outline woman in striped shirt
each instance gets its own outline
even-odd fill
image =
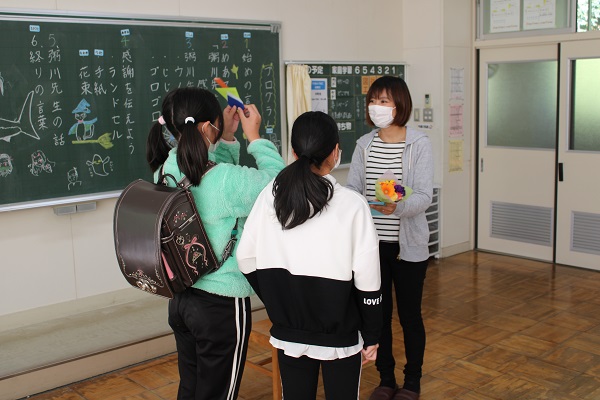
[[[406,126],[412,111],[412,100],[405,81],[397,77],[382,76],[373,83],[366,96],[367,110],[367,123],[375,128],[357,141],[348,177],[348,187],[363,194],[370,201],[375,199],[375,184],[384,172],[391,170],[402,185],[412,188],[414,193],[399,202],[381,205],[371,204],[373,218],[379,237],[379,247],[383,312],[383,324],[376,363],[380,376],[380,384],[371,395],[370,400],[416,400],[419,396],[426,337],[421,312],[421,302],[429,255],[428,247],[429,231],[425,212],[431,203],[433,186],[433,163],[431,143],[426,134]],[[404,336],[406,363],[404,370],[404,385],[399,389],[394,372],[395,362],[392,351],[392,336],[391,323],[393,306],[392,285],[395,290],[397,309]]]

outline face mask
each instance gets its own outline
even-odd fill
[[[369,111],[369,115],[374,125],[380,128],[385,128],[389,127],[392,123],[394,119],[392,112],[397,107],[389,107],[377,105],[369,105],[368,109]]]
[[[338,156],[338,157],[334,166],[332,169],[332,171],[339,167],[340,163],[341,163],[342,151],[343,150],[339,149]]]
[[[212,142],[205,134],[205,137],[208,141],[209,143],[208,152],[213,152],[217,149],[218,143],[212,143]],[[219,129],[212,124],[213,123],[208,122],[218,133],[219,131]],[[207,125],[205,124],[202,128],[202,132],[204,133],[204,127]]]
[[[217,145],[216,143],[212,143],[207,137],[207,141],[208,140],[210,144],[208,148],[208,152],[213,152],[217,149]]]

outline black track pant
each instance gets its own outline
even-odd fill
[[[178,395],[178,400],[233,400],[237,398],[245,361],[251,325],[251,310],[249,298],[234,298],[215,295],[196,289],[190,288],[176,295],[169,303],[169,324],[174,332],[177,346],[180,381]]]
[[[347,400],[358,399],[359,393],[360,378],[362,369],[362,356],[360,352],[350,357],[333,360],[317,360],[304,356],[297,358],[286,356],[282,350],[278,350],[279,364],[283,389],[283,400],[315,400],[318,383],[319,371],[321,367],[326,400]]]
[[[383,323],[377,356],[376,365],[380,374],[381,384],[390,386],[395,383],[395,360],[393,355],[392,324],[393,303],[392,290],[392,284],[395,291],[397,310],[404,337],[404,349],[407,362],[404,367],[404,388],[419,393],[426,341],[426,335],[421,312],[421,305],[428,260],[420,262],[410,262],[396,259],[399,251],[398,243],[380,242],[381,289],[382,293]]]

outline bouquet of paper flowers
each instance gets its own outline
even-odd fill
[[[375,183],[375,187],[376,199],[385,203],[392,203],[406,199],[412,192],[411,188],[400,184],[391,170],[387,170]]]

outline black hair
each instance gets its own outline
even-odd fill
[[[298,159],[282,170],[275,179],[273,187],[274,205],[276,216],[284,229],[291,229],[302,224],[324,209],[333,195],[333,185],[330,180],[314,172],[313,169],[320,169],[323,162],[331,153],[339,142],[339,136],[337,124],[330,116],[322,112],[317,111],[313,112],[306,112],[298,117],[293,124],[291,135],[291,145]]]
[[[163,133],[163,126],[157,121],[155,121],[151,128],[147,139],[146,148],[146,159],[152,171],[155,172],[166,160],[171,147],[167,142]],[[161,111],[165,124],[166,129],[173,135],[175,136],[176,132],[172,120],[172,106],[173,96],[177,89],[175,89],[168,92],[165,96],[162,103]]]
[[[368,109],[371,99],[377,98],[384,93],[387,93],[391,100],[393,100],[396,110],[396,115],[392,123],[394,125],[402,127],[406,125],[410,118],[412,111],[412,101],[410,93],[406,83],[402,78],[391,76],[382,76],[374,81],[367,92],[366,99],[366,121],[369,126],[374,126],[374,124],[370,118]]]
[[[219,131],[215,141],[219,140],[223,131],[223,116],[221,108],[214,94],[205,89],[192,87],[178,89],[173,97],[172,118],[174,129],[178,132],[177,161],[179,168],[193,185],[198,185],[208,166],[208,149],[198,124],[207,121],[216,126]],[[211,129],[207,123],[204,129]],[[194,118],[192,122],[188,117]]]

